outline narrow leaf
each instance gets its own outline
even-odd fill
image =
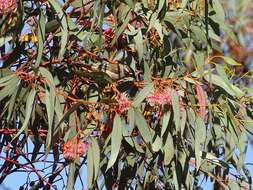
[[[136,116],[135,118],[135,122],[137,126],[138,130],[139,130],[142,137],[146,143],[150,143],[152,140],[152,135],[149,127],[147,123],[147,122],[144,117],[139,111],[135,111]]]
[[[19,128],[19,131],[15,136],[13,139],[17,138],[23,131],[27,128],[29,120],[30,120],[31,115],[34,105],[34,103],[36,92],[35,90],[31,90],[27,98],[26,105],[26,110],[25,119],[21,128],[20,130]]]
[[[135,107],[138,107],[141,103],[153,90],[153,83],[149,83],[151,84],[146,85],[138,94],[135,98],[132,104],[134,108]]]
[[[112,167],[116,160],[118,156],[120,149],[122,138],[122,134],[123,130],[121,129],[125,126],[122,125],[122,122],[120,117],[117,113],[114,119],[111,141],[111,154],[110,159],[108,163],[107,170]]]

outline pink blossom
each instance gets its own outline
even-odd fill
[[[86,142],[81,142],[80,139],[76,138],[74,138],[72,139],[67,141],[63,146],[63,157],[67,160],[72,161],[81,156],[86,154],[86,153],[88,149],[88,145],[90,145]]]
[[[156,91],[151,94],[151,95],[146,98],[147,102],[151,105],[160,105],[171,104],[171,94],[170,90],[165,90],[159,91],[161,90],[156,90]]]
[[[120,93],[117,97],[118,106],[117,104],[116,108],[116,112],[120,113],[121,114],[127,110],[131,105],[131,103],[125,93]]]
[[[75,158],[75,151],[73,146],[73,142],[70,140],[66,142],[63,146],[63,157],[67,160],[74,160]]]
[[[88,149],[88,145],[90,145],[86,142],[84,143],[82,142],[78,144],[77,153],[77,154],[81,156],[82,155],[86,154],[86,153]]]
[[[0,0],[0,14],[3,14],[8,13],[16,9],[17,5],[17,4],[16,0]]]

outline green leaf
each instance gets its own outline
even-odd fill
[[[73,190],[74,189],[75,179],[76,164],[73,162],[72,162],[69,167],[69,171],[67,181],[67,188],[65,189],[69,190]]]
[[[26,108],[25,119],[22,126],[19,130],[18,132],[13,139],[17,138],[21,133],[27,129],[29,120],[30,120],[34,105],[36,92],[34,89],[32,89],[29,94],[27,98],[26,104]]]
[[[134,9],[134,6],[135,4],[133,0],[125,0],[126,4],[133,9]]]
[[[111,141],[111,154],[110,159],[107,166],[107,170],[112,167],[116,160],[118,156],[120,149],[122,138],[123,130],[122,128],[126,126],[123,126],[120,116],[117,113],[114,119]]]
[[[139,32],[137,34],[134,38],[138,54],[139,60],[140,61],[142,60],[144,53],[144,48],[143,39],[142,32],[140,29]]]
[[[164,6],[166,2],[165,0],[159,0],[158,8],[158,12],[160,12]]]
[[[65,48],[67,44],[68,36],[68,30],[67,19],[65,13],[63,12],[61,7],[58,1],[56,0],[48,0],[48,1],[51,5],[57,14],[59,20],[61,24],[61,44],[59,52],[59,54],[58,58],[61,60],[63,59],[64,55],[66,49]]]
[[[18,97],[22,88],[21,84],[20,86],[19,84],[16,89],[15,87],[14,93],[12,93],[8,109],[8,114],[7,118],[8,124],[11,120],[11,116],[12,118],[14,107],[15,109],[16,104],[15,104]]]
[[[63,116],[60,120],[55,128],[56,129],[63,123],[65,119],[66,119],[75,111],[79,108],[81,104],[79,103],[73,105],[72,106],[69,110],[68,108],[68,110]]]
[[[128,131],[126,127],[123,127],[123,136],[126,141],[130,146],[135,147],[135,146],[132,136],[131,138],[131,133],[129,132]]]
[[[200,155],[202,159],[204,159],[208,160],[208,162],[218,166],[220,167],[225,166],[224,163],[225,162],[223,162],[217,158],[217,157],[212,154],[208,152],[200,151]]]
[[[223,24],[223,23],[219,25],[222,30],[236,43],[238,44],[238,42],[239,44],[238,39],[236,35],[233,30],[234,29],[226,24]]]
[[[128,122],[129,129],[129,133],[131,133],[135,126],[134,127],[135,123],[135,112],[133,108],[131,106],[128,110],[128,120],[129,124]]]
[[[16,76],[13,77],[9,80],[1,84],[0,83],[0,87],[4,86],[5,87],[0,90],[0,101],[9,96],[13,94],[17,87],[18,80]]]
[[[0,82],[0,87],[4,87],[13,86],[14,83],[17,83],[18,79],[16,75],[10,75],[8,76],[7,76],[1,79]],[[14,86],[16,86],[15,84]]]
[[[152,149],[154,152],[158,152],[162,147],[162,139],[158,136],[156,136],[154,143],[152,145]]]
[[[50,91],[50,92],[46,89],[45,97],[46,107],[48,119],[48,131],[46,141],[46,156],[49,153],[51,144],[52,136],[53,130],[52,132],[53,127],[54,111],[55,99],[55,95],[54,93]]]
[[[57,116],[58,120],[58,121],[56,120],[56,124],[58,125],[58,124],[57,122],[60,122],[60,119],[64,117],[63,116],[64,110],[63,105],[62,105],[65,100],[64,99],[61,95],[57,95],[55,98],[55,112]]]
[[[16,75],[12,74],[13,75],[8,75],[0,79],[0,87],[7,86],[9,82],[10,84],[11,80],[16,80],[17,82],[17,78]]]
[[[65,134],[64,137],[63,141],[64,139],[64,142],[66,142],[71,139],[75,136],[76,136],[77,132],[75,127],[72,127],[69,129],[68,130]]]
[[[53,77],[51,72],[45,68],[44,67],[40,67],[39,70],[40,74],[47,79],[46,83],[51,89],[51,90],[55,89],[55,86]]]
[[[48,32],[52,32],[60,27],[60,23],[56,20],[52,20],[48,22],[47,22],[45,27],[45,31]]]
[[[168,133],[165,144],[163,148],[164,154],[164,165],[169,165],[169,164],[174,156],[174,150],[175,152],[174,147],[173,138],[171,134],[169,133]]]
[[[88,176],[88,189],[92,189],[93,180],[94,174],[94,155],[92,146],[89,146],[87,156],[87,160]]]
[[[241,190],[241,188],[237,181],[233,180],[234,179],[229,179],[228,184],[229,190]]]
[[[195,146],[194,144],[195,150],[196,161],[196,165],[197,171],[201,165],[202,160],[201,155],[202,147],[204,147],[204,145],[206,138],[206,127],[202,118],[198,117],[197,117],[195,125]]]
[[[238,144],[237,145],[239,149],[240,153],[239,158],[237,164],[237,171],[240,172],[244,164],[246,155],[247,148],[248,142],[248,138],[247,134],[245,130],[243,130],[240,135],[239,138]]]
[[[245,120],[243,124],[244,127],[247,131],[249,133],[252,135],[253,135],[253,121],[250,117],[246,116],[245,115]]]
[[[74,0],[76,1],[71,1],[71,6],[72,4],[73,8],[80,8],[83,4],[84,3],[83,0]]]
[[[98,176],[100,163],[100,150],[97,140],[95,138],[91,138],[91,145],[89,146],[92,146],[93,157],[94,173],[94,179],[95,181]]]
[[[124,17],[124,21],[123,23],[120,27],[116,32],[114,37],[111,43],[112,47],[114,45],[119,37],[125,30],[130,20],[131,16],[131,9],[129,9],[126,14],[125,19]]]
[[[172,90],[172,101],[173,115],[174,123],[175,121],[176,131],[179,132],[180,130],[180,111],[179,98],[177,92],[174,90]]]
[[[132,104],[133,107],[138,107],[147,96],[152,92],[154,87],[153,88],[153,83],[149,83],[151,84],[146,85],[136,96]]]
[[[231,57],[223,56],[222,57],[226,63],[227,63],[232,66],[240,66],[243,64],[239,63],[232,58]]]
[[[183,137],[184,134],[187,121],[187,117],[186,110],[184,109],[182,110],[181,111],[181,115],[180,126],[181,134]]]
[[[37,56],[36,60],[35,67],[38,67],[40,64],[42,58],[43,52],[44,43],[45,39],[45,25],[46,21],[45,20],[45,16],[43,12],[43,10],[41,10],[40,13],[38,27],[38,35],[37,33],[38,39],[38,45]]]
[[[151,143],[152,141],[152,134],[150,130],[150,128],[147,123],[147,122],[144,117],[140,112],[136,110],[135,113],[135,123],[138,129],[139,130],[142,137],[146,143]]]
[[[216,67],[217,72],[222,79],[226,84],[228,86],[230,86],[231,83],[227,77],[226,73],[224,69],[224,65],[217,64]]]
[[[215,84],[215,85],[220,87],[224,89],[226,92],[232,96],[239,98],[241,98],[244,94],[240,89],[232,84],[229,85],[225,82],[224,81],[221,77],[215,74],[209,74],[204,77],[205,79],[206,80],[211,83]]]
[[[199,40],[201,44],[202,42],[207,43],[207,41],[205,33],[201,27],[193,25],[191,25],[190,28],[192,32],[196,38],[196,40]]]
[[[4,37],[0,37],[0,47],[4,46],[3,45],[11,40],[12,40],[13,37],[11,36],[2,36]]]
[[[212,3],[214,9],[216,13],[215,17],[218,19],[215,21],[219,21],[220,24],[224,24],[225,22],[225,13],[220,1],[218,0],[213,0]]]
[[[143,189],[149,189],[147,187],[150,182],[150,180],[151,172],[149,171],[147,171],[145,175],[144,181],[143,186],[144,184]]]
[[[163,136],[168,126],[171,114],[172,113],[168,111],[166,112],[165,112],[163,117],[162,120],[162,125],[161,136]]]
[[[152,82],[152,77],[151,79],[152,75],[151,70],[147,62],[145,60],[144,65],[144,81],[146,82],[150,82],[148,83]]]
[[[205,56],[204,52],[200,51],[196,51],[196,53],[194,53],[194,57],[197,65],[198,71],[200,71],[201,72],[204,66],[205,60]]]

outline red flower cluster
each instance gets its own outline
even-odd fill
[[[112,41],[115,36],[115,33],[112,28],[107,28],[109,29],[106,29],[103,33],[105,39],[105,43],[107,47],[110,47],[110,45]],[[114,44],[112,48],[116,48],[121,47],[123,43],[124,43],[126,39],[124,34],[121,34],[118,38],[116,43]]]
[[[72,139],[67,141],[63,146],[63,156],[66,160],[71,161],[72,161],[81,156],[86,154],[86,153],[88,149],[88,145],[90,145],[86,142],[81,142],[79,138],[74,138]]]
[[[171,104],[171,99],[172,99],[170,90],[165,90],[159,91],[161,90],[156,90],[156,91],[151,94],[151,95],[146,98],[147,102],[151,105],[160,105]]]
[[[0,14],[5,14],[15,10],[17,8],[17,4],[16,0],[0,0]]]
[[[131,105],[131,103],[125,93],[122,93],[118,95],[117,98],[118,106],[117,104],[116,111],[117,113],[121,114],[127,110]]]

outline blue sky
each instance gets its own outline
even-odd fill
[[[0,185],[0,190],[14,190],[18,189],[20,184],[24,184],[26,182],[27,178],[27,174],[25,173],[15,173],[8,176],[4,184],[2,185]],[[253,146],[251,145],[249,145],[246,158],[245,163],[253,163]],[[85,184],[87,188],[87,169],[85,165],[80,171],[80,175],[85,183]],[[205,190],[212,190],[212,184],[209,182],[202,184]],[[76,189],[78,190],[81,190],[81,185],[79,180],[78,180],[76,185]],[[253,165],[248,165],[248,167],[250,170],[251,174],[253,174]],[[32,174],[29,176],[31,180],[37,179],[37,177],[33,174]],[[63,184],[59,182],[58,184],[57,182],[57,186],[60,190],[62,188]],[[44,164],[37,164],[36,166],[39,168],[44,167]],[[63,176],[66,180],[66,176],[67,175]],[[50,156],[48,158],[50,161]],[[0,162],[1,163],[2,163],[2,159]]]

